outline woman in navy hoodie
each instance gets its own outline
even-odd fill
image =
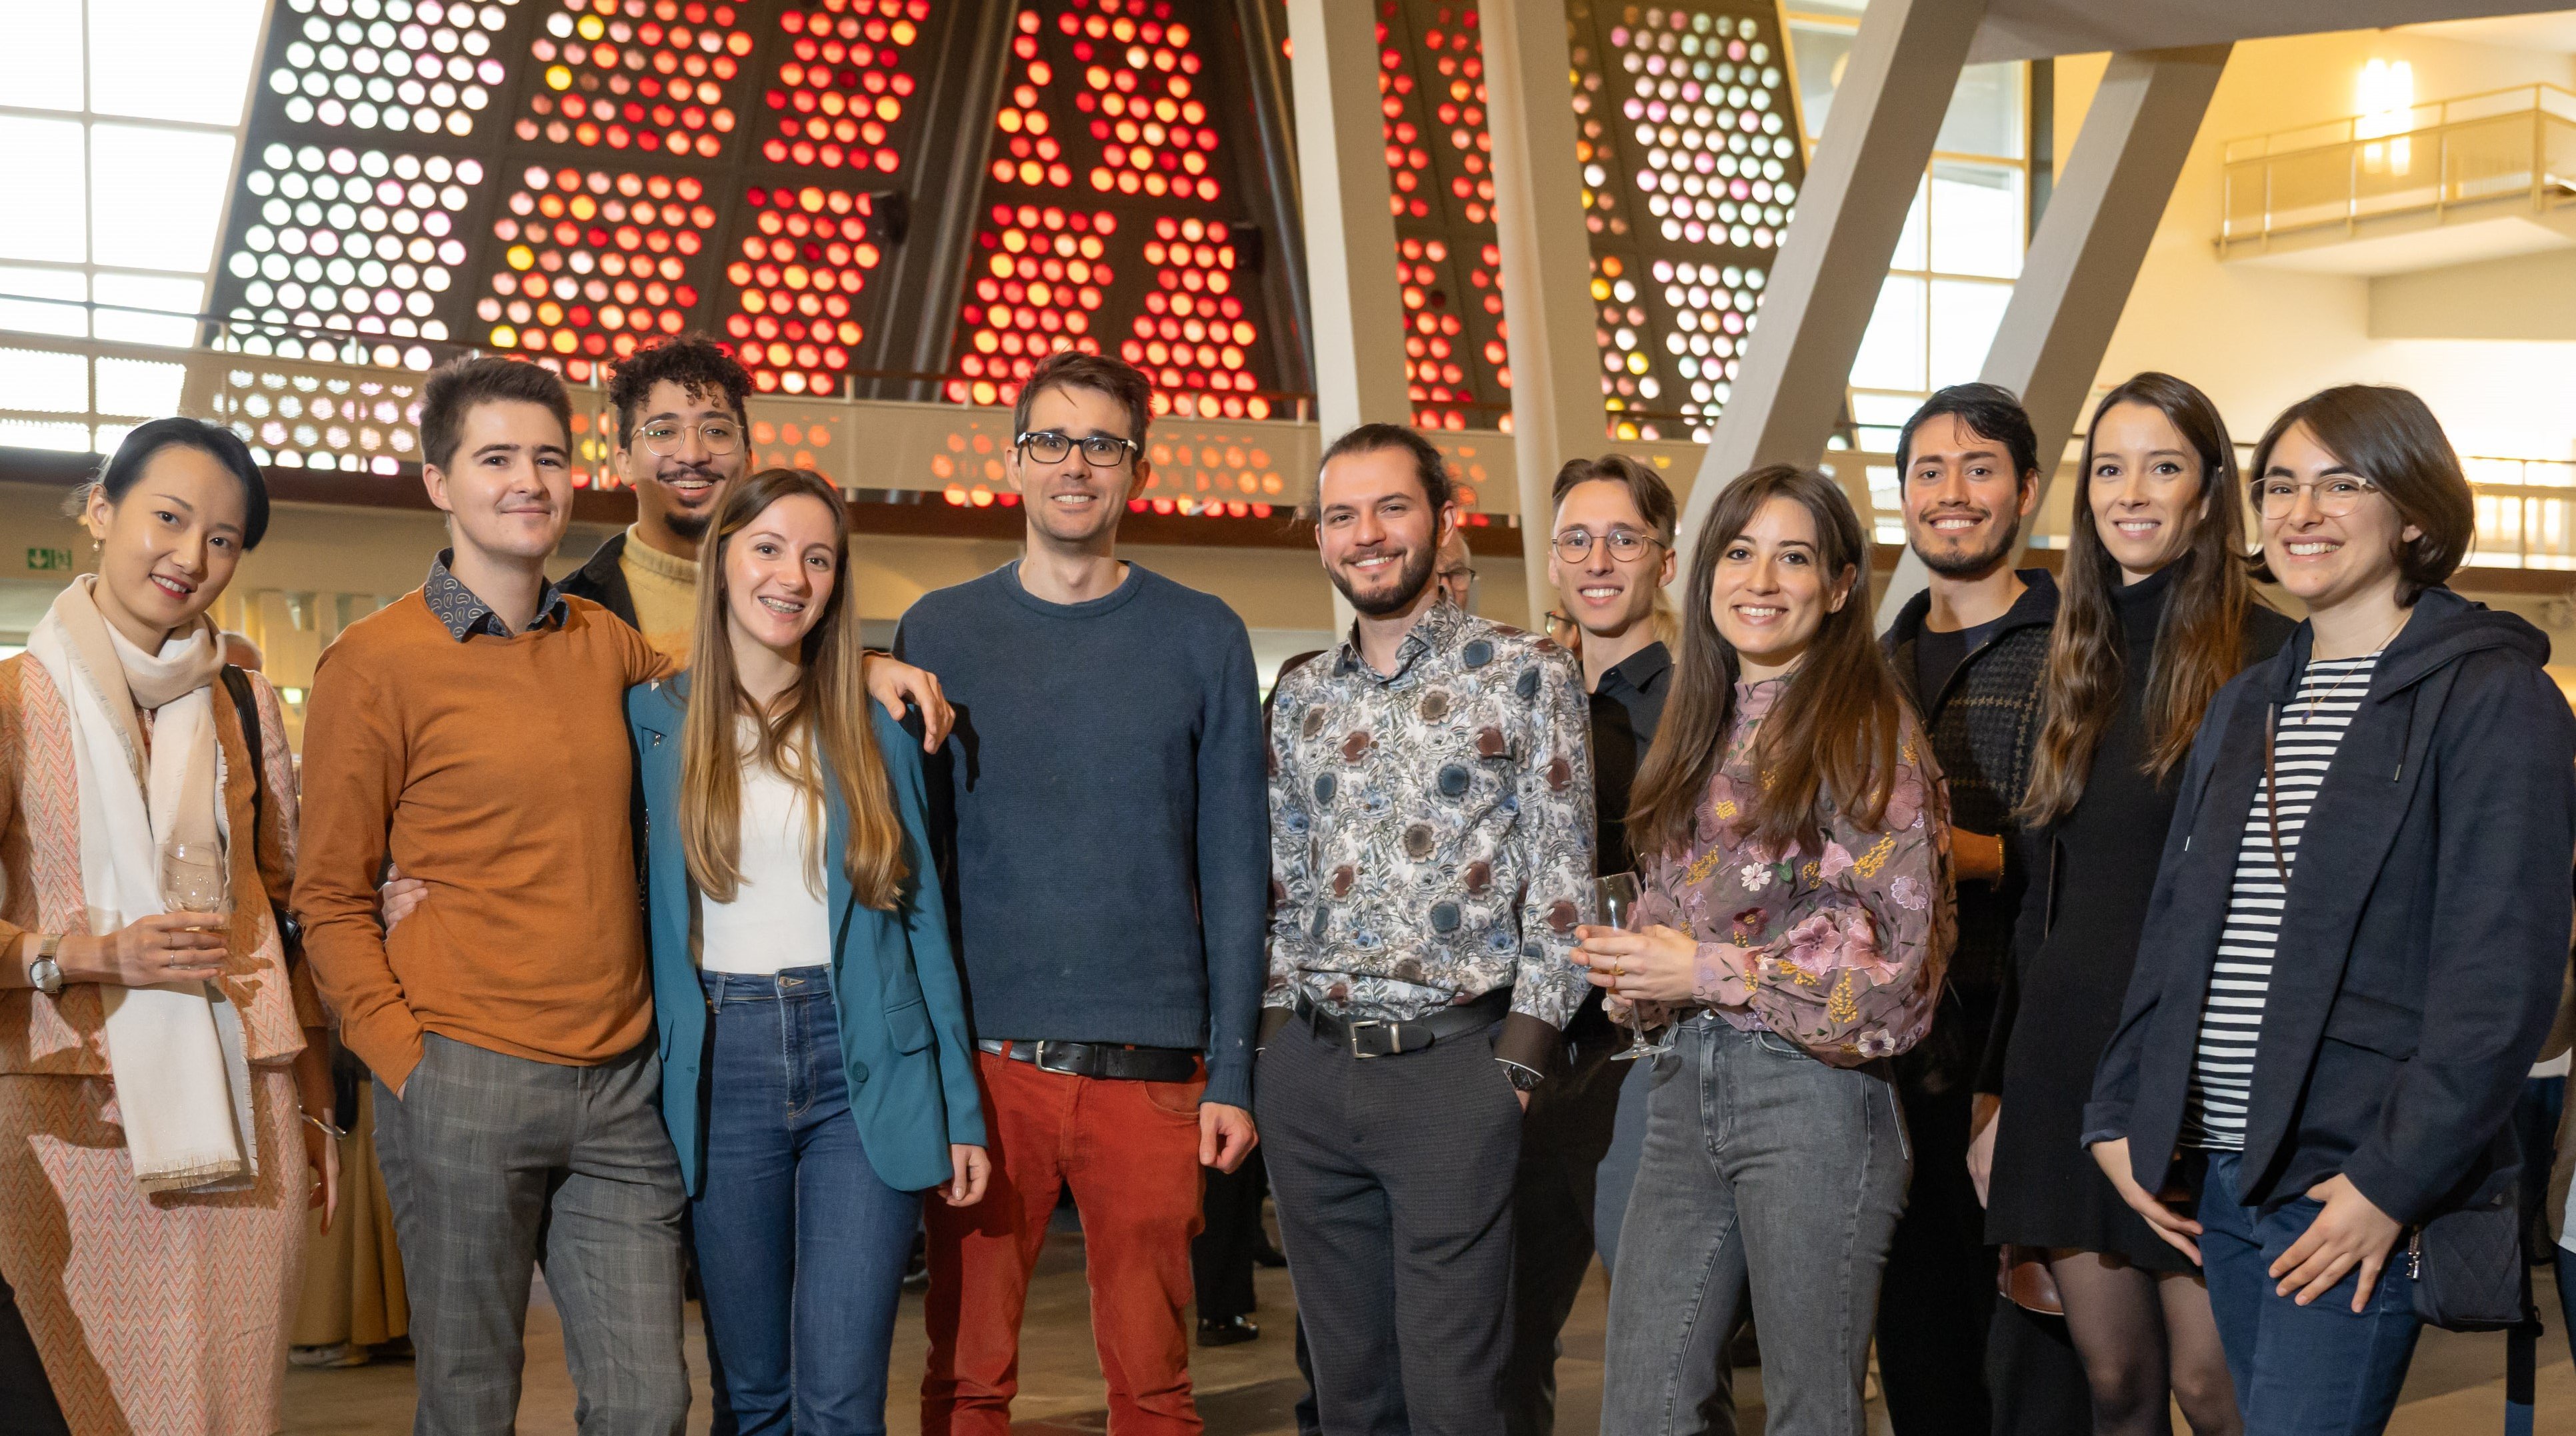
[[[2425,1221],[2482,1202],[2515,1183],[2519,1159],[2507,1117],[2550,1023],[2568,949],[2576,842],[2576,718],[2543,670],[2549,642],[2521,618],[2485,610],[2442,587],[2474,536],[2474,505],[2453,451],[2421,399],[2401,389],[2348,386],[2324,391],[2287,410],[2263,437],[2250,468],[2266,567],[2310,613],[2286,648],[2232,680],[2209,708],[2187,766],[2122,1021],[2099,1067],[2082,1138],[2132,1208],[2202,1267],[2247,1429],[2268,1435],[2380,1432],[2394,1407],[2419,1329],[2404,1240]]]

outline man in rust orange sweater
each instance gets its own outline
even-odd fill
[[[549,586],[542,569],[570,520],[569,403],[556,376],[531,364],[488,357],[454,364],[430,377],[420,418],[424,480],[454,539],[420,589],[347,629],[319,664],[308,711],[298,904],[317,980],[342,1018],[344,1039],[376,1073],[378,1146],[405,1260],[418,1362],[418,1434],[507,1432],[517,1409],[531,1271],[541,1256],[561,1318],[585,1436],[679,1436],[689,1396],[681,1339],[681,1178],[658,1108],[659,1073],[629,821],[633,761],[622,716],[626,688],[667,675],[671,663],[607,609]],[[377,882],[389,860],[426,890],[391,935],[379,917]],[[938,702],[920,674],[872,663],[870,690],[898,706],[906,689]]]

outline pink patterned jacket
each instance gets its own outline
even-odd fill
[[[219,688],[213,696],[228,827],[229,890],[235,895],[232,940],[220,984],[243,1016],[247,1057],[256,1064],[283,1063],[303,1049],[305,1029],[329,1025],[305,967],[288,974],[270,906],[290,892],[297,807],[292,764],[276,694],[265,679],[253,674],[265,753],[254,768],[230,694]],[[58,933],[87,930],[80,874],[78,801],[67,708],[47,669],[26,655],[0,661],[0,950],[7,950],[23,931]],[[0,1075],[109,1076],[101,991],[96,984],[73,984],[54,1000],[26,988],[0,990]],[[268,814],[255,842],[241,840],[254,831],[254,783],[266,774]]]
[[[1882,822],[1866,830],[1828,813],[1822,853],[1772,854],[1743,832],[1758,782],[1752,760],[1756,737],[1787,679],[1737,685],[1734,720],[1725,756],[1697,813],[1691,845],[1678,857],[1641,855],[1641,922],[1671,926],[1698,942],[1693,1000],[1741,1030],[1768,1030],[1795,1041],[1829,1065],[1852,1066],[1904,1052],[1930,1026],[1955,930],[1946,801],[1935,762],[1910,711],[1904,717],[1897,778]]]

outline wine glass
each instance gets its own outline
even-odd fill
[[[220,846],[212,842],[178,840],[164,845],[162,868],[162,894],[166,911],[229,915],[225,868]]]
[[[1598,913],[1604,925],[1624,931],[1635,931],[1635,911],[1641,895],[1640,883],[1635,873],[1619,873],[1596,877],[1594,888]],[[1673,1037],[1668,1026],[1657,1039],[1648,1036],[1643,1015],[1634,999],[1630,999],[1629,1024],[1635,1037],[1630,1047],[1613,1054],[1613,1060],[1632,1060],[1661,1056],[1673,1050]]]

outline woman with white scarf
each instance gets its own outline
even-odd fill
[[[0,1214],[0,1259],[73,1435],[264,1436],[274,1428],[308,1204],[331,1210],[337,1183],[324,1013],[300,964],[289,966],[274,912],[290,890],[296,793],[275,691],[250,674],[261,752],[251,752],[208,611],[268,523],[265,483],[239,438],[196,420],[162,419],[137,427],[77,502],[99,563],[60,594],[21,656],[0,663]],[[167,911],[181,844],[209,856],[228,911]]]

